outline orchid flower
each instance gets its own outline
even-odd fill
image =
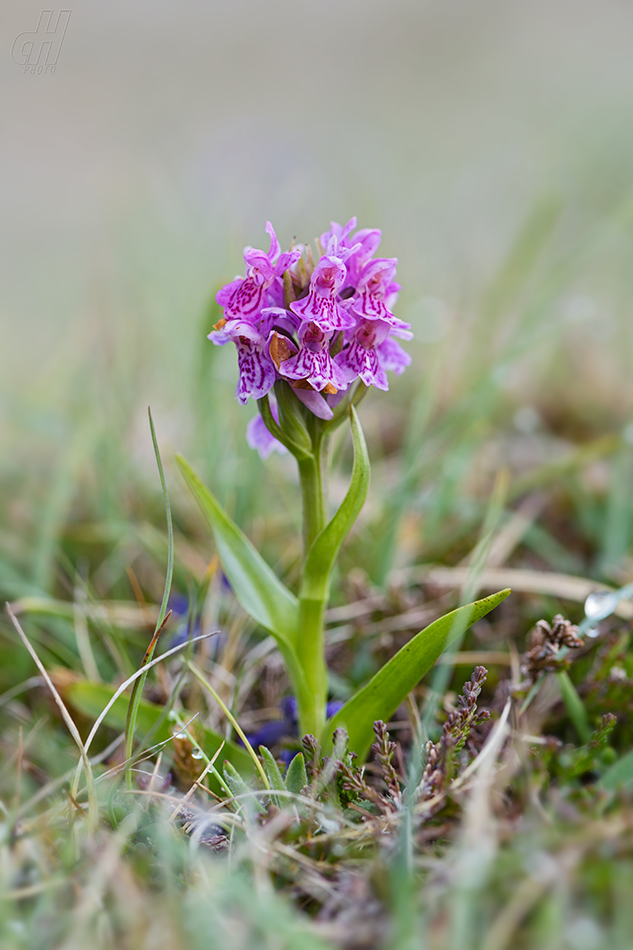
[[[257,401],[264,421],[249,424],[248,441],[265,458],[274,448],[283,447],[300,454],[301,430],[313,418],[324,426],[338,425],[348,405],[357,400],[367,386],[388,390],[387,372],[402,373],[411,360],[394,338],[411,339],[410,326],[392,313],[401,287],[395,280],[396,258],[374,258],[382,237],[380,229],[357,229],[356,217],[343,225],[333,222],[317,244],[322,255],[315,260],[309,247],[300,243],[283,253],[270,221],[265,228],[271,239],[268,253],[249,247],[244,248],[245,274],[221,288],[215,299],[224,311],[209,337],[215,345],[236,344],[239,372],[236,398],[245,404],[250,396]],[[286,407],[279,418],[273,410],[273,395],[281,385]],[[293,438],[283,429],[294,414],[296,427]],[[267,426],[273,442],[268,441],[262,426]]]

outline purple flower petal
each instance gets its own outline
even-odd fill
[[[327,248],[332,238],[336,237],[340,245],[344,245],[349,234],[356,228],[357,222],[356,217],[352,217],[344,227],[336,222],[332,221],[329,230],[320,236],[320,242],[323,248]]]
[[[359,278],[357,290],[361,293],[368,293],[385,297],[386,290],[394,280],[397,264],[397,258],[385,259],[378,259],[368,261]]]
[[[290,310],[307,322],[314,322],[323,330],[336,331],[354,326],[354,318],[341,307],[337,299],[337,295],[345,280],[346,268],[340,258],[325,255],[321,258],[312,274],[308,296],[290,304]]]
[[[270,432],[266,426],[262,417],[258,415],[250,420],[247,426],[246,433],[246,440],[250,448],[257,450],[261,458],[264,460],[268,458],[272,452],[276,452],[280,454],[287,454],[287,450],[285,446],[276,439]],[[276,419],[278,421],[276,410],[273,406],[271,399],[271,408]]]
[[[330,420],[333,416],[333,411],[324,397],[320,393],[313,390],[299,389],[297,388],[292,390],[297,397],[314,415],[326,421]]]
[[[388,390],[388,381],[384,370],[380,365],[376,348],[365,348],[354,340],[336,359],[339,366],[350,382],[358,377],[368,386],[372,385],[384,391]]]
[[[267,220],[265,229],[271,238],[270,248],[267,256],[272,263],[279,255],[281,250],[280,245],[271,222]]]
[[[349,382],[359,377],[367,386],[373,385],[382,390],[388,390],[388,381],[384,369],[381,365],[378,356],[377,347],[387,338],[390,328],[386,322],[377,321],[364,321],[359,324],[350,343],[335,357],[335,361]]]
[[[267,221],[266,228],[271,240],[269,253],[247,246],[244,250],[244,258],[246,265],[246,276],[237,278],[220,289],[216,295],[216,300],[224,309],[224,318],[256,319],[263,306],[268,303],[265,293],[274,281],[298,259],[300,252],[296,251],[287,252],[280,257],[280,246],[271,223]]]
[[[266,284],[271,282],[274,275],[274,268],[267,254],[260,250],[255,249],[247,246],[244,250],[244,258],[247,265],[248,279],[254,280],[258,284]]]
[[[378,229],[361,229],[354,236],[354,241],[361,246],[346,260],[346,265],[348,273],[347,278],[347,284],[355,288],[362,272],[367,263],[369,262],[377,250],[380,243],[382,232]]]
[[[329,248],[333,238],[336,239],[339,251],[338,256],[345,262],[347,269],[347,286],[355,287],[359,276],[364,267],[376,252],[381,240],[381,231],[377,229],[360,229],[352,237],[351,233],[356,227],[356,218],[354,217],[344,226],[332,221],[329,231],[321,235],[320,241],[323,248]]]
[[[368,263],[364,268],[359,278],[357,286],[357,294],[350,303],[351,310],[359,317],[366,320],[380,320],[385,322],[395,329],[406,331],[410,330],[410,325],[396,317],[387,306],[387,297],[395,302],[400,286],[393,281],[397,263],[397,259],[376,259]]]
[[[261,343],[255,342],[245,335],[237,337],[235,341],[238,353],[238,363],[240,376],[236,392],[236,397],[240,403],[246,404],[249,396],[259,399],[268,394],[276,379],[275,367],[268,352],[265,339]]]
[[[329,257],[335,257],[344,263],[361,248],[360,242],[350,247],[344,243],[340,244],[338,239],[335,235],[330,238],[325,250],[325,255]]]
[[[299,333],[300,349],[296,354],[280,363],[279,368],[281,375],[297,380],[306,380],[314,389],[321,391],[329,384],[336,389],[347,388],[347,382],[344,375],[330,357],[329,348],[332,333],[324,331],[316,323],[312,322],[303,326]]]
[[[261,309],[266,287],[265,283],[259,282],[251,276],[244,278],[239,278],[221,288],[216,295],[216,302],[224,308],[225,318],[237,318],[248,319],[257,317]]]
[[[301,251],[298,247],[291,251],[285,252],[281,255],[275,266],[275,274],[278,276],[282,276],[285,272],[293,267],[297,263],[301,256]]]
[[[379,359],[382,366],[385,370],[391,371],[400,376],[411,363],[412,357],[391,337],[387,337],[377,348]]]
[[[406,323],[395,316],[387,307],[383,297],[378,296],[367,293],[361,293],[354,297],[351,303],[350,308],[352,312],[362,319],[369,320],[379,320],[387,323],[393,328],[405,332],[410,331],[410,324]]]
[[[273,328],[278,328],[292,335],[298,329],[301,322],[299,318],[292,312],[281,307],[271,307],[262,310],[262,317],[269,317]]]
[[[305,321],[317,323],[323,330],[335,331],[352,327],[355,319],[344,310],[334,297],[324,297],[311,290],[308,296],[299,301],[291,303],[291,310]]]

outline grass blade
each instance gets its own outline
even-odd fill
[[[69,684],[62,692],[63,699],[74,709],[95,721],[105,706],[109,707],[103,722],[107,727],[117,730],[124,730],[129,702],[125,696],[120,696],[111,703],[115,692],[113,687],[85,680],[79,680]],[[173,735],[172,722],[164,717],[164,707],[142,699],[138,707],[137,726],[145,734],[151,734],[157,724],[163,719],[162,724],[153,732],[158,742],[169,741]],[[225,754],[239,770],[251,770],[252,763],[245,749],[235,743],[225,742]],[[205,725],[199,724],[197,728],[201,734],[196,742],[209,756],[222,742],[222,736]]]
[[[159,472],[165,507],[168,537],[168,559],[166,577],[163,597],[154,633],[141,665],[143,673],[135,683],[130,700],[125,733],[125,757],[130,758],[132,754],[135,728],[139,705],[147,673],[146,667],[152,659],[159,636],[168,618],[167,607],[172,584],[174,560],[174,549],[173,528],[171,510],[160,453],[150,408],[148,406],[148,413],[152,439],[156,460]],[[127,785],[131,788],[131,773],[128,769],[126,776]]]
[[[239,724],[226,705],[205,677],[200,669],[191,661],[187,661],[188,667],[201,684],[213,697],[218,704],[244,744],[255,765],[255,766],[261,777],[265,788],[270,790],[270,784],[267,776],[257,756],[250,743]]]
[[[86,753],[90,747],[95,735],[106,717],[120,696],[134,683],[156,665],[161,662],[191,645],[207,638],[214,634],[208,633],[182,643],[149,662],[138,670],[118,687],[93,725],[84,745]],[[78,766],[73,785],[73,793],[75,796],[81,774],[81,761]]]
[[[50,678],[45,668],[25,634],[10,606],[7,602],[6,608],[13,625],[45,681],[61,714],[62,718],[78,748],[86,775],[88,789],[90,823],[96,826],[98,819],[96,792],[91,765],[87,755],[87,745],[82,742],[79,732],[62,699]]]

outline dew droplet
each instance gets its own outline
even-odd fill
[[[199,759],[203,758],[203,753],[201,749],[197,747],[195,747],[192,751],[190,756],[194,759]]]
[[[594,638],[598,637],[600,632],[598,628],[596,627],[591,627],[585,631],[585,636],[590,638]]]
[[[616,608],[618,603],[618,597],[612,591],[600,590],[592,593],[587,597],[584,607],[586,616],[593,621],[601,620],[612,614]]]
[[[172,730],[172,736],[175,738],[185,738],[186,736],[186,729],[182,729],[177,727]]]

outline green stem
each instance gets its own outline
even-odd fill
[[[299,620],[296,644],[297,657],[304,675],[301,687],[297,692],[300,733],[319,736],[325,724],[325,712],[327,700],[327,671],[324,655],[324,622],[326,603],[325,598],[312,599],[302,597],[300,601]],[[307,458],[298,460],[302,494],[303,516],[304,567],[311,546],[328,521],[327,478],[329,437],[324,431],[319,419],[313,417],[308,420],[313,453]]]
[[[324,653],[324,625],[326,600],[301,598],[299,610],[299,634],[296,647],[299,664],[303,671],[303,679],[300,687],[297,691],[298,712],[300,735],[311,734],[319,738],[325,728],[328,685],[328,676]]]
[[[304,561],[314,540],[325,526],[328,514],[327,495],[327,472],[329,439],[323,432],[319,424],[320,420],[314,417],[310,421],[312,452],[308,457],[297,459],[299,470],[302,494]]]

